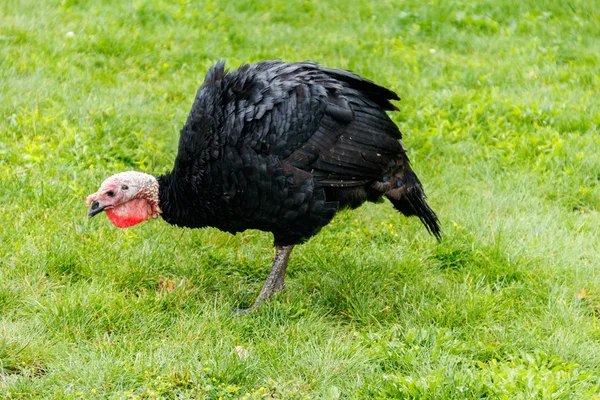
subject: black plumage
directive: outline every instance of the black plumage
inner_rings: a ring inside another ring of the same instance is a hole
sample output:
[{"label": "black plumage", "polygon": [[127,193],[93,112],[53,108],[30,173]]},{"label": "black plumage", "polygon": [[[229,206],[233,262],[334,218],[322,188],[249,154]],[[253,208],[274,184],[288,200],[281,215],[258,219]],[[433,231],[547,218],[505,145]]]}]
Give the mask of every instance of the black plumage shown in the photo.
[{"label": "black plumage", "polygon": [[[286,265],[291,247],[315,235],[341,208],[358,206],[365,201],[375,201],[386,195],[397,210],[408,216],[417,215],[431,233],[439,238],[440,230],[437,217],[427,204],[420,182],[410,166],[399,130],[385,112],[397,110],[390,100],[400,100],[395,93],[350,72],[321,67],[311,62],[287,63],[276,61],[264,61],[227,72],[222,61],[210,70],[198,91],[190,113],[181,131],[177,157],[172,171],[159,177],[159,202],[163,218],[171,224],[194,228],[211,226],[232,233],[253,229],[273,232],[275,246],[290,249],[283,257]],[[266,285],[256,304],[284,285],[281,267],[276,272],[270,289]]]},{"label": "black plumage", "polygon": [[226,72],[222,61],[212,68],[198,91],[191,111],[181,132],[178,154],[172,171],[158,178],[160,186],[160,202],[163,218],[173,224],[195,228],[209,226],[233,233],[249,229],[258,229],[273,232],[276,246],[301,243],[313,235],[332,218],[336,211],[347,206],[355,207],[367,200],[373,201],[385,194],[404,215],[415,215],[422,219],[429,231],[438,237],[440,231],[436,216],[425,202],[421,184],[411,168],[404,148],[400,142],[401,133],[384,111],[396,109],[389,100],[399,100],[395,93],[349,72],[320,67],[312,62],[286,63],[278,61],[265,61]]}]

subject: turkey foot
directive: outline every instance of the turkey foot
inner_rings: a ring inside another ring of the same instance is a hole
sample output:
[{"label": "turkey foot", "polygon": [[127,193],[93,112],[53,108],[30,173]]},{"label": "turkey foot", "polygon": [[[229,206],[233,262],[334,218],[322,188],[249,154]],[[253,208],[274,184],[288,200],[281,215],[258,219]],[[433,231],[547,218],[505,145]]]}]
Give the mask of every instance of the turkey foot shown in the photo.
[{"label": "turkey foot", "polygon": [[245,315],[257,309],[261,305],[263,301],[269,298],[276,291],[283,289],[285,282],[284,284],[286,270],[290,255],[293,249],[294,245],[289,245],[285,246],[276,246],[276,253],[271,271],[265,282],[264,286],[261,290],[259,295],[254,304],[249,308],[236,310],[235,315]]}]

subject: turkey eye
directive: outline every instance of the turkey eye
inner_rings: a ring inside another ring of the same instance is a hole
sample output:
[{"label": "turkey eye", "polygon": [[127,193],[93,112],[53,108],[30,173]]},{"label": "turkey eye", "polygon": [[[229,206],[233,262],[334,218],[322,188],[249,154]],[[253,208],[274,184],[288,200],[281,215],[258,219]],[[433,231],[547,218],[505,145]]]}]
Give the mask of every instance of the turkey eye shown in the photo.
[{"label": "turkey eye", "polygon": [[124,184],[121,186],[122,191],[123,190],[128,190],[128,186]]},{"label": "turkey eye", "polygon": [[112,191],[107,191],[106,194],[110,197],[114,197],[115,193],[111,190]]}]

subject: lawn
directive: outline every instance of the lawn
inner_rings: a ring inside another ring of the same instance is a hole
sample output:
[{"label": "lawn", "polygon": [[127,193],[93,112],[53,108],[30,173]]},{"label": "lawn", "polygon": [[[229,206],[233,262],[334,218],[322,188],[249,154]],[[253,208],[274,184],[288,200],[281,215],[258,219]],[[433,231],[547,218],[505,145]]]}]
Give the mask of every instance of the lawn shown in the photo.
[{"label": "lawn", "polygon": [[[600,2],[596,0],[378,1],[327,1],[3,0],[0,11],[0,397],[9,399],[242,398],[315,399],[361,398],[472,399],[600,399]],[[158,219],[123,231],[113,227],[103,215],[88,221],[85,200],[109,174],[132,168],[159,175],[171,167],[177,151],[178,134],[207,69],[220,58],[230,67],[271,57],[288,61],[313,60],[327,66],[349,69],[398,92],[400,112],[391,114],[403,133],[410,158],[443,225],[444,239],[438,244],[417,221],[397,214],[387,202],[340,213],[319,235],[294,250],[288,270],[287,288],[249,317],[233,317],[232,308],[251,305],[269,271],[273,251],[271,234],[251,230],[234,236],[212,229],[177,229]]]}]

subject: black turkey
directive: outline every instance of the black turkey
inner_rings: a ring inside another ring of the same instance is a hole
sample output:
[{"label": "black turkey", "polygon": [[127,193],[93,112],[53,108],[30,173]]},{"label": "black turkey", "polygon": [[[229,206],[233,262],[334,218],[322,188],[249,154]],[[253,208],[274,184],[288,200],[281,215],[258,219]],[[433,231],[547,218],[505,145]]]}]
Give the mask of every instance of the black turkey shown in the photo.
[{"label": "black turkey", "polygon": [[172,171],[157,177],[139,172],[122,172],[105,180],[98,191],[87,198],[90,217],[104,211],[117,227],[127,227],[159,215],[170,224],[192,228],[213,227],[232,233],[255,229],[273,233],[276,254],[271,272],[251,310],[256,308],[274,292],[282,288],[288,260],[294,245],[304,242],[329,222],[338,210],[347,207],[354,208],[366,201],[376,201],[385,196],[404,216],[418,216],[429,232],[440,239],[440,228],[436,215],[426,202],[421,183],[410,166],[399,130],[385,112],[397,109],[389,100],[400,100],[395,93],[350,72],[322,67],[312,62],[285,63],[280,61],[264,61],[227,72],[222,61],[210,70],[198,91],[190,113],[181,131],[178,152]]}]

